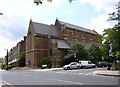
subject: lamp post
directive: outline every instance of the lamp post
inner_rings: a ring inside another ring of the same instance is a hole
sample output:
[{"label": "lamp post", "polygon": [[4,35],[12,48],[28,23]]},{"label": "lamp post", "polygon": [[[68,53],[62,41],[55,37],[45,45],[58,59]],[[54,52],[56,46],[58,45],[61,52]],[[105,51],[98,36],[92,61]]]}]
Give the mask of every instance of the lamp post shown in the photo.
[{"label": "lamp post", "polygon": [[77,61],[76,58],[76,52],[74,52],[74,57],[76,62]]}]

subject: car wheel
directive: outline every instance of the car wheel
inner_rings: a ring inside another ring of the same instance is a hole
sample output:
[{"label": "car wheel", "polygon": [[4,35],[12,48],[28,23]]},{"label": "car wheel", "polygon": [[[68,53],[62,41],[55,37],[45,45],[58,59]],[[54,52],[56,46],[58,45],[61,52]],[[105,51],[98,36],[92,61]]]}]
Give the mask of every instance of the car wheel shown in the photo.
[{"label": "car wheel", "polygon": [[77,68],[78,69],[80,69],[79,65]]},{"label": "car wheel", "polygon": [[67,67],[68,70],[70,70],[70,67]]},{"label": "car wheel", "polygon": [[79,67],[82,69],[83,69],[83,66]]}]

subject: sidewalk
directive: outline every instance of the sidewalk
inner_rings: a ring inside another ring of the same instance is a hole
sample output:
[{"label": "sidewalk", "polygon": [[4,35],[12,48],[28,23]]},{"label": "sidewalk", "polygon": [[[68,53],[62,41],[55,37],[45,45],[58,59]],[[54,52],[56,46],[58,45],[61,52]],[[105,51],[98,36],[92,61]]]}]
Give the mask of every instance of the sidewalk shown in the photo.
[{"label": "sidewalk", "polygon": [[103,71],[94,71],[93,74],[100,75],[111,76],[120,77],[120,71],[115,71],[109,70],[105,70]]},{"label": "sidewalk", "polygon": [[31,71],[54,71],[63,70],[63,68],[52,68],[48,69],[31,69]]}]

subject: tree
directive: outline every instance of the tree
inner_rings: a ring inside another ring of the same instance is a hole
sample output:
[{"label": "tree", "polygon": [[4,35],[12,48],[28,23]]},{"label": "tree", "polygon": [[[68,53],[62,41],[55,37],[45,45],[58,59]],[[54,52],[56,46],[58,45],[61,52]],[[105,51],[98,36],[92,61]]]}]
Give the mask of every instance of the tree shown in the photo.
[{"label": "tree", "polygon": [[0,61],[0,68],[2,68],[3,62],[3,58],[1,56]]},{"label": "tree", "polygon": [[[34,0],[34,3],[37,5],[42,4],[44,0]],[[70,3],[76,0],[68,0]],[[48,2],[52,2],[52,0],[47,0]]]},{"label": "tree", "polygon": [[99,47],[97,45],[93,44],[92,44],[88,50],[90,59],[89,60],[94,63],[95,63],[101,60],[102,58],[101,51]]},{"label": "tree", "polygon": [[113,60],[109,58],[109,48],[110,50],[109,44],[103,44],[103,46],[99,49],[101,50],[101,54],[105,61],[112,62]]},{"label": "tree", "polygon": [[75,57],[75,52],[76,54],[76,59],[79,60],[84,60],[88,58],[88,53],[84,46],[79,43],[75,43],[73,44],[72,45],[70,50],[70,54],[73,54]]},{"label": "tree", "polygon": [[116,11],[115,11],[111,13],[109,13],[109,17],[108,21],[117,21],[118,23],[118,27],[120,27],[120,2],[119,0],[118,5],[116,5]]},{"label": "tree", "polygon": [[[114,55],[113,55],[113,59],[112,60],[114,59],[116,62],[116,58],[114,58],[118,56],[114,56],[117,55],[118,55],[118,53],[120,50],[120,28],[117,26],[112,27],[114,28],[109,28],[104,30],[103,34],[103,38],[104,42],[103,44],[107,45],[112,44],[112,52]],[[110,48],[110,47],[109,46],[109,48]],[[108,50],[109,52],[109,49]],[[106,50],[106,52],[107,52],[107,51]]]},{"label": "tree", "polygon": [[68,54],[64,56],[64,58],[62,62],[62,66],[65,65],[69,64],[70,62],[74,62],[75,61],[74,56],[73,54],[68,53]]},{"label": "tree", "polygon": [[115,57],[116,55],[116,58],[120,60],[120,51],[117,51]]},{"label": "tree", "polygon": [[18,66],[20,67],[24,67],[25,65],[25,52],[20,52],[22,53],[19,53]]},{"label": "tree", "polygon": [[[112,44],[112,53],[114,54],[113,57],[118,57],[116,56],[119,54],[120,48],[120,6],[119,5],[115,5],[117,6],[116,10],[118,11],[115,11],[109,14],[109,21],[116,21],[119,23],[114,26],[114,27],[106,29],[103,31],[103,35],[102,35],[104,43],[102,44],[107,45]],[[116,62],[116,58],[115,59]],[[109,52],[109,49],[108,50]]]}]

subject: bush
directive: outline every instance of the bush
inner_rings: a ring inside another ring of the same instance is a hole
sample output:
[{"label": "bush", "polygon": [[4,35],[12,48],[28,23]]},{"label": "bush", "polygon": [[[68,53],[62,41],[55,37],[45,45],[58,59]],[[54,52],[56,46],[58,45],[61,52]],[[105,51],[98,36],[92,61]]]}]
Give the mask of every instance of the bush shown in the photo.
[{"label": "bush", "polygon": [[63,66],[70,63],[71,62],[75,61],[73,54],[69,54],[65,56],[63,60],[63,65],[61,66]]},{"label": "bush", "polygon": [[[4,63],[1,67],[1,69],[5,69],[6,70],[7,69],[7,65],[5,64]],[[10,65],[8,65],[8,69],[11,69],[13,67]]]},{"label": "bush", "polygon": [[43,65],[47,65],[49,69],[51,67],[51,63],[49,58],[48,57],[44,57],[41,59],[40,66],[41,68],[42,66]]}]

